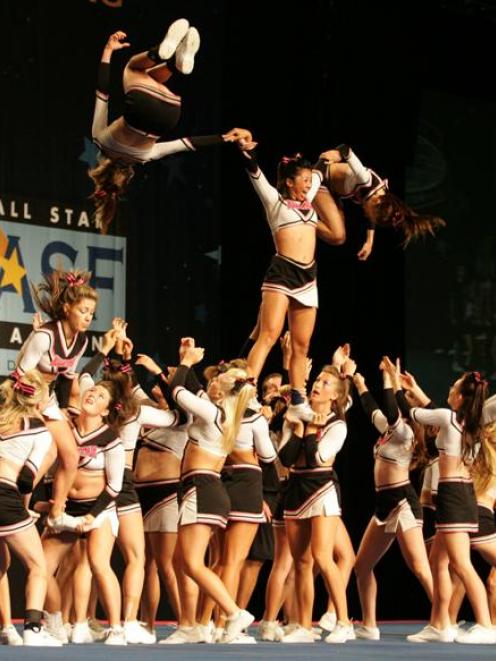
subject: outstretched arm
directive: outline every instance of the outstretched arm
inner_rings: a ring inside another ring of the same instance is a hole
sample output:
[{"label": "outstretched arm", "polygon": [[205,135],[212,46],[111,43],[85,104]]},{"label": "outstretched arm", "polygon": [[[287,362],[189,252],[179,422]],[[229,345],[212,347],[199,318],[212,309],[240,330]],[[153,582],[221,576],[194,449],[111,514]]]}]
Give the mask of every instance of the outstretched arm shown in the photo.
[{"label": "outstretched arm", "polygon": [[108,125],[108,105],[110,81],[110,63],[113,51],[128,47],[129,43],[124,41],[127,36],[125,32],[121,31],[117,31],[111,34],[104,48],[99,66],[97,77],[97,84],[95,108],[94,112],[92,128],[92,137],[97,140],[99,135]]}]

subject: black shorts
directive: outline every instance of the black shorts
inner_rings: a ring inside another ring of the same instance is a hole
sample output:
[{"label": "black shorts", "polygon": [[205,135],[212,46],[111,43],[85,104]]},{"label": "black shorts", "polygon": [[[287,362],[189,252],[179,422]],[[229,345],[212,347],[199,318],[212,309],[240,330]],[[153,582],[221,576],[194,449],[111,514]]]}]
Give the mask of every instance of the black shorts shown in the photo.
[{"label": "black shorts", "polygon": [[145,86],[143,89],[132,88],[126,93],[123,117],[126,124],[129,128],[148,136],[157,138],[168,135],[175,127],[180,119],[181,111],[181,106],[173,100],[179,98],[172,94],[156,95],[154,90],[147,91]]},{"label": "black shorts", "polygon": [[269,291],[283,294],[298,301],[298,302],[307,307],[318,307],[317,278],[316,280],[317,268],[315,261],[307,265],[302,264],[281,255],[274,255],[265,274],[262,286],[262,291]]},{"label": "black shorts", "polygon": [[477,533],[469,533],[471,546],[475,547],[479,545],[495,542],[496,538],[496,525],[493,510],[487,507],[478,504],[478,521],[479,529]]},{"label": "black shorts", "polygon": [[461,480],[439,481],[436,504],[436,530],[443,532],[455,532],[478,533],[478,511],[476,499],[472,482],[469,480]]},{"label": "black shorts", "polygon": [[339,497],[335,482],[336,474],[331,468],[325,469],[307,469],[293,468],[289,478],[285,501],[284,516],[285,520],[304,519],[320,516],[341,516],[341,509],[339,503]]},{"label": "black shorts", "polygon": [[387,488],[382,488],[376,491],[376,505],[374,515],[379,522],[385,522],[393,511],[405,501],[408,503],[414,516],[417,521],[422,522],[423,516],[422,508],[419,501],[417,494],[411,483],[407,483],[400,486]]},{"label": "black shorts", "polygon": [[436,528],[435,521],[436,517],[435,508],[426,506],[423,506],[422,510],[423,512],[423,532],[424,542],[427,543],[432,541],[436,533]]},{"label": "black shorts", "polygon": [[23,497],[14,482],[0,480],[0,537],[11,535],[21,532],[29,528],[35,524],[35,520],[30,515],[24,506]]},{"label": "black shorts", "polygon": [[264,523],[265,519],[263,512],[263,498],[262,471],[259,466],[243,464],[244,465],[229,465],[224,467],[221,474],[222,481],[230,500],[230,508],[228,520],[234,522],[238,521],[257,524]]},{"label": "black shorts", "polygon": [[198,523],[225,528],[227,524],[230,508],[230,500],[220,478],[220,474],[213,471],[203,470],[194,470],[182,475],[178,491],[179,513],[179,526]]},{"label": "black shorts", "polygon": [[159,480],[134,484],[140,501],[143,516],[144,532],[158,532],[177,533],[178,519],[178,505],[177,500],[178,494],[179,480],[170,479],[168,480]]},{"label": "black shorts", "polygon": [[130,513],[141,512],[140,501],[134,486],[132,472],[130,468],[125,468],[124,472],[122,488],[116,500],[117,512],[118,516],[121,517]]},{"label": "black shorts", "polygon": [[[247,559],[262,562],[269,560],[273,560],[274,554],[274,538],[271,522],[265,522],[259,525],[256,535],[249,552]],[[263,494],[263,498],[269,507],[273,516],[275,514],[279,499],[279,495],[271,492]]]}]

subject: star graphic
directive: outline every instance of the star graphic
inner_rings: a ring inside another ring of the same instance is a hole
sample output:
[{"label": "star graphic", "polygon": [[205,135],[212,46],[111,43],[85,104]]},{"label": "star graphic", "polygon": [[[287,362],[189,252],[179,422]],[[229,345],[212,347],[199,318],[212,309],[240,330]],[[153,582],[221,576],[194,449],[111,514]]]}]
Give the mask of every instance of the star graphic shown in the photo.
[{"label": "star graphic", "polygon": [[27,273],[23,266],[19,262],[17,249],[11,253],[10,258],[0,257],[0,266],[3,270],[2,282],[0,284],[0,288],[4,288],[12,284],[17,293],[22,294],[22,279]]},{"label": "star graphic", "polygon": [[98,162],[98,154],[99,150],[96,144],[89,140],[88,138],[84,137],[84,151],[79,155],[79,160],[87,164],[90,168],[94,168]]},{"label": "star graphic", "polygon": [[205,255],[206,256],[212,259],[218,263],[218,265],[220,265],[222,261],[222,247],[218,246],[216,249],[210,252],[204,253]]}]

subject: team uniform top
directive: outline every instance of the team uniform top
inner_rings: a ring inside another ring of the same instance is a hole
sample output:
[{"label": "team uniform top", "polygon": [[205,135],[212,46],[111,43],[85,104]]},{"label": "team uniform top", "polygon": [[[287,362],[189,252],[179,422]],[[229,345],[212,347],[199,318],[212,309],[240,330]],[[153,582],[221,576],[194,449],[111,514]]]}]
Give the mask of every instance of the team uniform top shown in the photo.
[{"label": "team uniform top", "polygon": [[277,455],[273,444],[270,437],[269,426],[264,416],[258,411],[247,409],[241,423],[239,431],[234,446],[234,450],[254,450],[259,460],[265,463],[271,463],[276,459]]},{"label": "team uniform top", "polygon": [[357,204],[361,204],[371,197],[379,189],[387,186],[387,180],[383,180],[380,176],[371,169],[364,166],[356,155],[348,146],[345,150],[340,150],[344,161],[348,164],[349,170],[346,174],[342,183],[344,191],[339,196],[344,199],[350,199]]},{"label": "team uniform top", "polygon": [[186,423],[173,427],[149,427],[145,426],[141,429],[140,436],[144,447],[163,452],[167,452],[182,460],[188,439],[188,431],[192,421],[192,417],[190,415]]},{"label": "team uniform top", "polygon": [[315,433],[305,435],[301,438],[293,434],[288,424],[284,423],[281,441],[279,448],[279,457],[283,465],[288,467],[294,465],[303,453],[304,454],[305,468],[318,470],[323,467],[330,469],[328,462],[335,457],[342,448],[347,435],[347,426],[346,422],[331,412],[328,417],[325,425]]},{"label": "team uniform top", "polygon": [[106,486],[97,498],[90,512],[95,517],[116,499],[122,488],[125,463],[125,453],[123,445],[117,433],[105,423],[96,430],[85,435],[79,431],[76,418],[73,422],[73,431],[79,453],[78,470],[97,471],[105,471]]},{"label": "team uniform top", "polygon": [[20,430],[16,432],[8,434],[0,434],[0,458],[8,461],[20,467],[25,466],[36,476],[42,462],[52,443],[52,436],[41,419],[35,418],[23,417]]},{"label": "team uniform top", "polygon": [[274,237],[280,229],[301,225],[308,225],[316,227],[318,223],[318,217],[311,203],[319,189],[323,179],[324,162],[319,161],[312,171],[312,185],[306,196],[306,200],[302,202],[282,197],[275,187],[271,185],[257,163],[254,152],[242,152],[246,159],[245,166],[248,172],[250,180],[264,207],[269,226]]},{"label": "team uniform top", "polygon": [[31,369],[35,368],[46,374],[63,374],[67,377],[74,379],[77,365],[87,346],[88,341],[84,333],[76,333],[69,347],[66,341],[61,320],[46,323],[30,334],[20,351],[17,362],[17,370],[22,374]]}]

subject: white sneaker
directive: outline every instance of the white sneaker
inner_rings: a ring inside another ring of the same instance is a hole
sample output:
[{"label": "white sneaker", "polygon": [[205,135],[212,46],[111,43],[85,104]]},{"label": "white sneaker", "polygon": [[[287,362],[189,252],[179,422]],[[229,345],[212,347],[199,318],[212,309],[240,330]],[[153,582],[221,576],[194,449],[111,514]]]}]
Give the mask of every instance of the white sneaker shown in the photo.
[{"label": "white sneaker", "polygon": [[267,621],[261,620],[259,628],[262,641],[276,642],[280,642],[284,635],[284,631],[279,624],[277,620],[273,621]]},{"label": "white sneaker", "polygon": [[242,632],[236,636],[233,640],[225,641],[228,644],[255,644],[257,643],[256,639],[252,636]]},{"label": "white sneaker", "polygon": [[13,624],[3,627],[0,632],[0,643],[4,645],[16,646],[23,644],[23,639],[21,635],[17,631],[17,630]]},{"label": "white sneaker", "polygon": [[53,533],[70,532],[75,532],[76,527],[82,523],[83,517],[75,517],[65,513],[64,511],[56,517],[47,516],[47,524],[49,531]]},{"label": "white sneaker", "polygon": [[205,643],[209,644],[214,642],[215,627],[213,622],[211,620],[208,625],[197,624],[195,628],[199,639],[197,642],[201,643]]},{"label": "white sneaker", "polygon": [[323,630],[317,627],[312,627],[312,630],[311,630],[315,640],[321,640],[322,631]]},{"label": "white sneaker", "polygon": [[380,631],[378,627],[372,627],[363,625],[359,625],[354,628],[355,637],[356,639],[371,640],[380,640]]},{"label": "white sneaker", "polygon": [[70,641],[68,641],[67,633],[62,620],[62,616],[60,611],[54,613],[50,613],[44,612],[45,628],[46,632],[55,638],[59,640],[62,644],[66,644]]},{"label": "white sneaker", "polygon": [[225,632],[223,642],[227,643],[235,639],[237,635],[250,626],[254,620],[254,616],[246,610],[239,610],[235,615],[228,617],[226,621]]},{"label": "white sneaker", "polygon": [[178,627],[171,635],[166,638],[159,641],[160,644],[178,644],[195,643],[204,642],[200,633],[195,625],[195,627]]},{"label": "white sneaker", "polygon": [[411,634],[406,637],[409,642],[419,643],[436,642],[450,643],[455,641],[455,633],[451,626],[449,626],[441,630],[429,625],[427,625],[420,631],[415,634]]},{"label": "white sneaker", "polygon": [[104,644],[109,645],[127,645],[126,637],[125,635],[124,628],[121,626],[117,625],[109,628],[107,637],[104,642]]},{"label": "white sneaker", "polygon": [[146,627],[136,620],[134,621],[126,621],[124,624],[124,632],[127,643],[134,644],[156,644],[156,635],[147,630]]},{"label": "white sneaker", "polygon": [[64,645],[61,641],[48,633],[42,626],[39,630],[27,629],[23,631],[23,646],[39,646],[58,647]]},{"label": "white sneaker", "polygon": [[158,52],[160,59],[165,60],[169,60],[172,56],[180,43],[187,34],[189,27],[189,22],[185,19],[178,19],[170,25],[166,34],[159,47]]},{"label": "white sneaker", "polygon": [[77,644],[86,644],[93,643],[94,639],[88,623],[87,621],[85,622],[79,622],[75,623],[72,629],[71,636],[70,638],[72,643]]},{"label": "white sneaker", "polygon": [[292,415],[305,422],[312,422],[314,418],[315,413],[311,407],[307,400],[303,403],[296,405],[290,404],[288,407],[288,414]]},{"label": "white sneaker", "polygon": [[104,641],[108,634],[108,628],[105,627],[96,619],[89,618],[88,621],[89,629],[91,633],[94,642]]},{"label": "white sneaker", "polygon": [[335,612],[327,612],[322,615],[319,621],[319,626],[323,629],[329,632],[333,631],[337,621],[337,617]]},{"label": "white sneaker", "polygon": [[284,643],[315,643],[315,638],[312,630],[298,626],[282,637],[281,642]]},{"label": "white sneaker", "polygon": [[350,640],[354,639],[353,623],[346,624],[338,621],[333,631],[329,633],[327,637],[325,638],[325,642],[330,643],[344,643]]},{"label": "white sneaker", "polygon": [[458,630],[456,633],[455,642],[465,644],[492,644],[496,643],[496,631],[492,628],[484,627],[478,624],[475,624],[467,630]]},{"label": "white sneaker", "polygon": [[190,27],[185,37],[183,38],[176,51],[175,64],[176,69],[183,74],[190,74],[194,67],[194,57],[200,46],[200,36],[197,29],[193,27]]},{"label": "white sneaker", "polygon": [[215,643],[219,643],[224,642],[225,630],[223,627],[214,627],[213,634],[213,642]]}]

